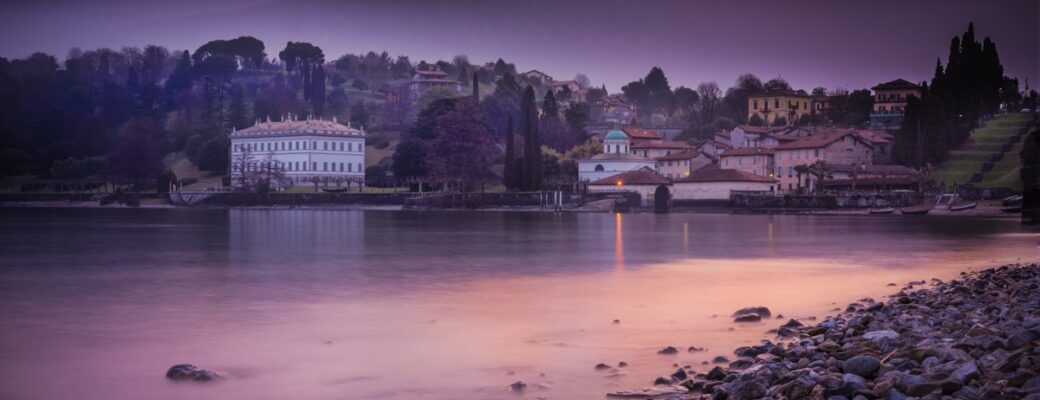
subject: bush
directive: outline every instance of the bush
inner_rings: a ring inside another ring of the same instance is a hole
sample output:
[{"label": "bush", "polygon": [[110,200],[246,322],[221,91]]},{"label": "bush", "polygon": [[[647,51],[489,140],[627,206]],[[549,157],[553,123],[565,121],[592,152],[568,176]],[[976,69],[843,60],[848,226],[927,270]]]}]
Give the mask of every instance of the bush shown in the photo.
[{"label": "bush", "polygon": [[228,157],[228,148],[229,144],[227,139],[222,137],[217,137],[207,141],[200,146],[195,162],[199,169],[219,173],[224,172],[227,167],[229,162]]},{"label": "bush", "polygon": [[765,123],[763,119],[757,114],[753,114],[748,120],[748,124],[752,126],[763,126]]},{"label": "bush", "polygon": [[787,125],[787,119],[784,117],[777,117],[774,121],[772,125],[775,126],[783,126]]}]

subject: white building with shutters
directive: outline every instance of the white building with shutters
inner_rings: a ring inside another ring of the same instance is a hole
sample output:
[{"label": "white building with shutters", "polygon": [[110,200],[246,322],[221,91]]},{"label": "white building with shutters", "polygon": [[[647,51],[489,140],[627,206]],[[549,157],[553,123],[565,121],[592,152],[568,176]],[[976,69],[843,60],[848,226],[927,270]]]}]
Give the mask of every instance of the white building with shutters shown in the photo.
[{"label": "white building with shutters", "polygon": [[364,129],[338,123],[335,119],[331,121],[316,119],[299,120],[291,117],[278,121],[258,122],[253,126],[229,133],[230,147],[230,180],[233,187],[251,186],[261,182],[268,183],[273,190],[299,185],[319,185],[326,188],[360,187],[364,184],[365,134]]}]

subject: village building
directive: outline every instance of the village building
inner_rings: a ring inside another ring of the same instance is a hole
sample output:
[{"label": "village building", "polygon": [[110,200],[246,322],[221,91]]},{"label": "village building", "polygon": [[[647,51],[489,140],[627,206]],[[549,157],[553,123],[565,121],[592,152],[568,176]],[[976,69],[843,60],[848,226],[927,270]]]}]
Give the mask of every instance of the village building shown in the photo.
[{"label": "village building", "polygon": [[[718,160],[721,155],[724,151],[733,148],[728,142],[723,142],[716,139],[710,139],[703,142],[698,146],[698,150],[706,154],[710,155],[713,159]],[[717,134],[715,138],[718,138]]]},{"label": "village building", "polygon": [[[653,206],[657,193],[668,196],[669,190],[666,188],[671,185],[671,181],[665,178],[660,176],[651,169],[645,168],[639,169],[609,176],[589,183],[587,187],[589,192],[634,192],[639,194],[643,206]],[[660,190],[663,185],[664,189]]]},{"label": "village building", "polygon": [[734,169],[760,176],[769,177],[774,177],[774,152],[771,148],[751,147],[739,148],[724,151],[720,157],[719,166],[724,169]]},{"label": "village building", "polygon": [[448,88],[458,93],[463,92],[463,85],[459,81],[449,78],[447,73],[443,71],[436,65],[430,65],[426,70],[417,70],[410,81],[405,83],[409,90],[409,92],[413,99],[417,99],[426,91],[435,87],[443,87]]},{"label": "village building", "polygon": [[701,151],[694,149],[690,149],[682,152],[674,153],[656,158],[657,164],[657,173],[662,176],[671,179],[682,178],[690,175],[693,171],[714,163],[713,157]]},{"label": "village building", "polygon": [[777,183],[776,179],[752,174],[744,171],[732,169],[723,169],[716,166],[709,166],[694,171],[687,177],[672,180],[672,197],[675,201],[690,200],[729,200],[733,193],[760,193],[765,194],[772,193]]},{"label": "village building", "polygon": [[779,179],[778,192],[788,192],[805,188],[809,190],[813,188],[817,178],[810,173],[804,172],[805,168],[818,162],[833,164],[860,164],[869,165],[873,163],[873,148],[871,144],[858,135],[850,131],[823,131],[798,140],[780,145],[772,149],[774,152],[775,178]]},{"label": "village building", "polygon": [[776,120],[783,118],[784,122],[779,125],[791,125],[799,121],[802,116],[810,115],[810,97],[805,91],[783,90],[754,94],[748,97],[748,119],[750,120],[756,117],[762,120],[764,125],[778,125]]},{"label": "village building", "polygon": [[747,148],[764,147],[769,148],[774,147],[786,141],[796,140],[793,136],[788,136],[788,133],[795,129],[789,126],[780,127],[764,126],[739,125],[724,135],[729,139],[729,143],[732,148]]},{"label": "village building", "polygon": [[870,125],[871,129],[895,130],[900,128],[905,114],[908,98],[912,96],[921,97],[921,86],[902,79],[892,81],[883,83],[871,88],[874,93],[874,101],[873,108],[870,118]]},{"label": "village building", "polygon": [[892,152],[894,136],[884,131],[872,130],[857,130],[855,133],[861,137],[872,145],[874,149],[873,154],[873,164],[886,164],[891,162],[892,158]]},{"label": "village building", "polygon": [[537,70],[531,70],[521,74],[525,77],[529,79],[535,79],[540,81],[544,83],[549,83],[554,81],[551,76],[541,71]]},{"label": "village building", "polygon": [[624,172],[645,168],[652,171],[656,169],[656,161],[651,159],[630,153],[630,141],[627,135],[620,130],[611,130],[603,139],[603,146],[604,152],[587,159],[579,160],[578,165],[579,181],[592,182]]},{"label": "village building", "polygon": [[664,139],[658,132],[654,130],[635,127],[625,127],[620,130],[629,138],[633,145],[637,145],[643,142],[657,140],[659,141]]},{"label": "village building", "polygon": [[594,100],[591,104],[590,111],[590,121],[618,126],[632,125],[635,121],[636,113],[635,107],[626,101],[623,96],[613,95]]},{"label": "village building", "polygon": [[257,122],[251,127],[232,131],[228,136],[230,143],[230,180],[233,187],[249,186],[263,180],[276,189],[297,185],[311,185],[316,183],[338,187],[355,183],[360,186],[364,183],[365,132],[361,129],[339,123],[334,119],[330,121],[318,119],[298,120],[288,117],[280,121]]}]

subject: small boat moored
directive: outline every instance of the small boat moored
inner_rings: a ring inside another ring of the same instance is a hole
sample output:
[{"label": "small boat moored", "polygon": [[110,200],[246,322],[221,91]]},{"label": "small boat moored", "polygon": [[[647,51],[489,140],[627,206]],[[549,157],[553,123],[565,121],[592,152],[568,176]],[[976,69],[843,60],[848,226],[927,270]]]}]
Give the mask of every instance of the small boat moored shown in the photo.
[{"label": "small boat moored", "polygon": [[930,209],[928,208],[911,208],[909,209],[903,209],[901,210],[901,214],[906,215],[925,215],[929,213]]},{"label": "small boat moored", "polygon": [[968,210],[976,208],[977,204],[976,202],[971,202],[973,203],[969,203],[955,206],[951,204],[949,207],[950,212],[954,212]]},{"label": "small boat moored", "polygon": [[868,209],[868,213],[872,215],[891,214],[895,211],[893,210],[895,209],[888,207],[884,208],[873,208],[869,210]]}]

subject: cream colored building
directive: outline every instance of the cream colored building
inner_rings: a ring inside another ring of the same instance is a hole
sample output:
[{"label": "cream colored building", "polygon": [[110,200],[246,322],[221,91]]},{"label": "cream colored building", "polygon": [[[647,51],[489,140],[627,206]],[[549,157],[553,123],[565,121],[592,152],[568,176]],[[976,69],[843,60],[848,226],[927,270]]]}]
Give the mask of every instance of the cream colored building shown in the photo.
[{"label": "cream colored building", "polygon": [[786,90],[761,93],[748,96],[748,117],[749,121],[756,115],[763,120],[765,125],[774,125],[777,119],[782,117],[787,120],[785,125],[793,124],[804,115],[811,115],[810,96],[803,91]]}]

